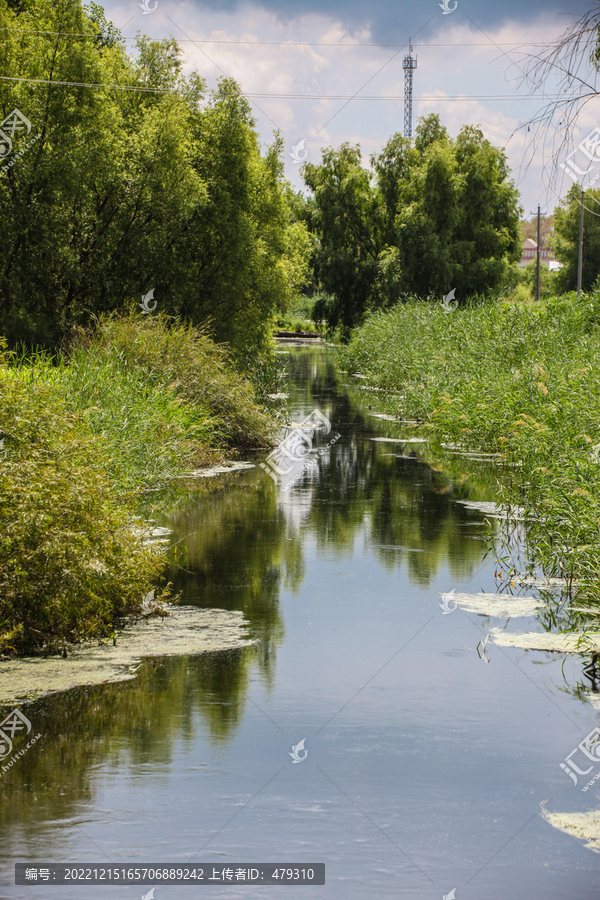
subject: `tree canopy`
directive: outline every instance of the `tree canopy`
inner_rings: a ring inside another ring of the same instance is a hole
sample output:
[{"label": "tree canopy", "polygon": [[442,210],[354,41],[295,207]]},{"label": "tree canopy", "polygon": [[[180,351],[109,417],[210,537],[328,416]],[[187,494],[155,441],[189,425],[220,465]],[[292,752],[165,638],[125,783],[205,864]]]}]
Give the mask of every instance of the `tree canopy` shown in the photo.
[{"label": "tree canopy", "polygon": [[310,239],[304,224],[293,218],[283,174],[281,137],[262,153],[248,102],[234,81],[224,78],[211,93],[196,72],[184,79],[180,50],[174,39],[155,41],[139,36],[135,55],[129,57],[119,33],[96,4],[84,8],[78,0],[0,2],[0,69],[10,77],[35,80],[0,82],[0,114],[3,119],[16,108],[32,123],[31,133],[15,137],[12,155],[0,161],[0,214],[5,228],[0,263],[0,331],[13,343],[19,339],[52,347],[94,316],[135,302],[153,288],[159,310],[208,324],[216,340],[230,342],[236,353],[248,355],[263,347],[274,317],[297,294],[307,277]]},{"label": "tree canopy", "polygon": [[450,137],[435,113],[419,121],[414,144],[397,134],[392,137],[379,155],[372,155],[370,172],[361,166],[360,148],[347,145],[324,151],[321,165],[305,164],[304,179],[312,194],[306,206],[306,219],[318,239],[314,254],[315,275],[322,288],[332,296],[323,312],[332,326],[350,327],[360,322],[368,308],[384,307],[397,301],[405,293],[419,296],[440,295],[455,288],[460,298],[498,288],[510,263],[519,259],[521,249],[518,192],[510,178],[504,152],[492,146],[479,129],[465,125],[455,140]]}]

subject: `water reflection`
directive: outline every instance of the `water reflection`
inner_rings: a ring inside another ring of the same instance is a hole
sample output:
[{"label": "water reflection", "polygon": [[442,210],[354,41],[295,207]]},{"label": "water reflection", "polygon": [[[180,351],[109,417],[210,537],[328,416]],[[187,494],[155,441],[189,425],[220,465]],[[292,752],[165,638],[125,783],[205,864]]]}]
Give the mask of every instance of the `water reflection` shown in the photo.
[{"label": "water reflection", "polygon": [[338,382],[332,352],[314,348],[289,353],[290,401],[291,418],[298,421],[317,406],[330,420],[341,438],[316,460],[316,467],[306,470],[285,494],[259,469],[236,476],[200,502],[193,494],[181,497],[168,514],[168,522],[175,532],[175,540],[186,539],[185,571],[175,566],[169,574],[186,603],[244,611],[257,635],[273,647],[284,637],[276,600],[281,586],[297,591],[305,574],[303,543],[313,539],[322,553],[333,553],[339,558],[352,555],[359,531],[386,570],[407,566],[411,579],[421,585],[431,584],[441,563],[450,564],[453,577],[464,578],[481,562],[481,547],[464,527],[480,520],[454,502],[458,499],[489,498],[494,474],[473,463],[471,471],[465,471],[465,462],[428,465],[425,445],[378,442],[375,437],[398,436],[398,427],[369,416],[365,395]]},{"label": "water reflection", "polygon": [[293,590],[298,588],[305,573],[301,543],[297,531],[277,503],[277,495],[268,482],[252,473],[251,479],[246,475],[231,476],[222,488],[203,496],[201,503],[193,493],[179,498],[177,504],[170,509],[168,519],[176,542],[184,537],[185,555],[172,566],[169,576],[176,590],[182,592],[181,603],[203,607],[243,611],[250,624],[252,636],[259,640],[259,665],[266,680],[273,677],[272,667],[276,647],[285,637],[278,602],[281,585]]},{"label": "water reflection", "polygon": [[[398,437],[398,427],[369,415],[369,400],[357,387],[340,384],[331,351],[304,349],[289,354],[289,407],[292,420],[299,421],[315,407],[323,411],[341,437],[300,476],[288,492],[282,492],[259,467],[199,486],[199,491],[181,491],[175,495],[162,522],[172,528],[179,552],[168,575],[184,604],[243,611],[257,644],[252,653],[229,654],[223,670],[230,694],[222,722],[209,701],[213,737],[225,738],[243,710],[242,697],[250,665],[256,666],[266,684],[274,684],[276,651],[286,636],[279,605],[281,589],[299,594],[306,572],[305,547],[310,542],[322,556],[352,559],[358,538],[377,559],[384,573],[404,569],[412,583],[425,587],[433,582],[441,565],[448,567],[454,581],[466,581],[481,564],[484,548],[480,518],[454,502],[458,499],[489,499],[494,472],[474,463],[466,472],[464,460],[429,464],[425,445],[374,441],[376,437]],[[212,672],[208,662],[195,671]]]},{"label": "water reflection", "polygon": [[256,672],[267,687],[275,684],[277,647],[286,639],[279,599],[283,590],[298,594],[306,576],[308,546],[316,555],[352,559],[358,542],[378,561],[383,576],[402,568],[413,585],[429,586],[443,565],[457,582],[468,580],[480,567],[485,547],[481,517],[456,504],[457,499],[491,499],[494,472],[477,464],[458,461],[428,463],[426,445],[373,441],[374,437],[398,437],[398,427],[369,415],[369,397],[356,386],[340,385],[331,351],[304,349],[289,354],[290,412],[296,422],[317,406],[330,420],[341,437],[285,495],[259,467],[174,495],[160,523],[171,526],[179,549],[169,575],[184,604],[244,611],[257,646],[241,650],[143,662],[134,680],[115,685],[79,689],[35,703],[28,714],[44,740],[2,778],[0,825],[4,837],[4,860],[18,856],[20,846],[37,842],[39,856],[43,856],[39,835],[42,823],[67,822],[80,805],[93,800],[95,768],[101,763],[109,768],[169,767],[178,743],[193,743],[201,731],[216,746],[233,741],[245,714],[249,682]]},{"label": "water reflection", "polygon": [[[26,708],[36,734],[41,733],[42,739],[2,776],[0,784],[0,827],[2,835],[2,856],[6,859],[21,857],[24,843],[34,846],[39,856],[52,852],[52,833],[44,830],[44,824],[57,825],[70,819],[81,805],[93,802],[96,768],[100,764],[109,769],[136,771],[145,766],[166,771],[172,763],[177,747],[193,746],[201,732],[217,745],[232,739],[244,714],[249,675],[255,657],[252,647],[239,650],[203,654],[195,657],[154,659],[145,661],[137,672],[136,679],[107,687],[81,688],[47,698]],[[50,843],[46,849],[40,843],[40,835]],[[14,745],[17,752],[26,744]]]}]

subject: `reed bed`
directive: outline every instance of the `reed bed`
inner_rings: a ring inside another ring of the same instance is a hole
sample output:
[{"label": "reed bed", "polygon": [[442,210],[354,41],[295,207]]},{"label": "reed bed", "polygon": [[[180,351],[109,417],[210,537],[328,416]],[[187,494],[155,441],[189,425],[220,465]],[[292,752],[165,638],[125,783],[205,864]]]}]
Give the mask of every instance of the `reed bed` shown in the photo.
[{"label": "reed bed", "polygon": [[499,500],[525,507],[530,562],[551,576],[562,575],[577,585],[578,597],[600,612],[600,345],[600,292],[577,298],[572,294],[537,303],[510,304],[497,299],[472,303],[449,313],[440,305],[413,300],[390,311],[377,313],[354,332],[349,345],[340,352],[340,365],[349,372],[365,374],[368,384],[383,389],[387,407],[401,417],[421,421],[439,441],[451,441],[473,450],[502,453],[507,463],[499,480]]}]

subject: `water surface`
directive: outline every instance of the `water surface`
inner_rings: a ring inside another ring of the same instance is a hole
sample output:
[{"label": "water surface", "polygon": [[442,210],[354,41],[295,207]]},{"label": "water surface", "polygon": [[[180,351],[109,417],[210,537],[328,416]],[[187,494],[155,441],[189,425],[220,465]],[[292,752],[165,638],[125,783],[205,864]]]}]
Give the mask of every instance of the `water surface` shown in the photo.
[{"label": "water surface", "polygon": [[[170,575],[185,604],[244,611],[255,646],[233,651],[145,661],[133,681],[70,691],[29,705],[27,714],[44,739],[0,780],[2,802],[1,897],[141,896],[148,887],[18,887],[13,884],[14,861],[206,862],[217,867],[237,862],[326,863],[325,887],[283,887],[287,894],[353,900],[400,897],[439,900],[454,888],[456,900],[523,898],[590,900],[598,897],[598,855],[545,821],[539,810],[568,812],[598,809],[598,785],[582,794],[558,765],[598,723],[599,714],[578,658],[488,646],[489,664],[475,650],[493,625],[522,631],[541,630],[550,616],[507,621],[440,609],[440,592],[496,592],[493,554],[487,556],[484,514],[464,508],[458,500],[494,500],[496,473],[491,465],[457,457],[442,463],[425,444],[399,444],[372,440],[416,433],[376,417],[377,395],[335,373],[333,351],[325,348],[289,348],[290,416],[297,422],[318,407],[340,439],[285,493],[259,467],[221,478],[214,493],[179,492],[163,520],[186,545]],[[220,897],[272,897],[272,886],[219,886]],[[157,900],[198,895],[204,888],[161,885]],[[289,751],[304,738],[308,756],[294,765]]]}]

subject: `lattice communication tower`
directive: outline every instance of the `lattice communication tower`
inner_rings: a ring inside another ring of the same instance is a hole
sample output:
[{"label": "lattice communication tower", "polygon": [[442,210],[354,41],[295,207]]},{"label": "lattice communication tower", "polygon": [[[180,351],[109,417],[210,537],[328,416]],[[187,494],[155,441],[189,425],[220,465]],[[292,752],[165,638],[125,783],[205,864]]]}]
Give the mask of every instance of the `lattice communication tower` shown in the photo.
[{"label": "lattice communication tower", "polygon": [[413,72],[417,67],[417,59],[412,57],[412,45],[409,37],[409,54],[403,59],[403,68],[405,72],[404,109],[404,136],[410,140],[412,137],[412,94]]}]

